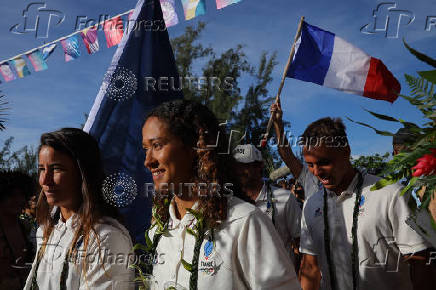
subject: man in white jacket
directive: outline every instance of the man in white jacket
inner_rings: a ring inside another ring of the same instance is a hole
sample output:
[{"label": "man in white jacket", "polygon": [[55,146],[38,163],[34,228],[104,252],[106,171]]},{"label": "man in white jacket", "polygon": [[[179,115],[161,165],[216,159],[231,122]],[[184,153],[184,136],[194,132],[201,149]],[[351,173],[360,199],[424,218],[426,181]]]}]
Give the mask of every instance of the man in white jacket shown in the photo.
[{"label": "man in white jacket", "polygon": [[254,202],[257,208],[270,217],[286,248],[290,254],[291,258],[295,265],[295,260],[290,247],[297,244],[300,236],[300,226],[301,210],[297,200],[293,194],[288,190],[272,186],[268,180],[264,182],[262,173],[264,165],[261,153],[254,145],[250,144],[239,145],[234,149],[233,154],[234,158],[238,161],[237,166],[238,177],[241,182],[242,189],[245,195]]}]

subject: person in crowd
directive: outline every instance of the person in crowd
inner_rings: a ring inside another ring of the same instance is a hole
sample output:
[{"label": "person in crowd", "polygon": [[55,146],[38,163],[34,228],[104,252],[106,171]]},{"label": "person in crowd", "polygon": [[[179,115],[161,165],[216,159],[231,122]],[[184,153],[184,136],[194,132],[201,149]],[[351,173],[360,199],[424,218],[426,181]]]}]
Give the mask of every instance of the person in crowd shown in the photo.
[{"label": "person in crowd", "polygon": [[35,183],[32,177],[27,174],[17,171],[0,171],[0,289],[16,289],[23,288],[25,280],[29,272],[29,268],[25,264],[34,258],[34,251],[31,236],[31,229],[27,227],[25,221],[19,218],[26,204],[26,200],[35,190]]},{"label": "person in crowd", "polygon": [[393,149],[393,153],[392,153],[394,156],[398,154],[402,151],[406,151],[408,150],[407,145],[408,144],[414,143],[416,136],[407,128],[400,128],[394,135],[392,141]]},{"label": "person in crowd", "polygon": [[[298,241],[300,236],[300,228],[301,210],[295,197],[291,194],[289,190],[272,186],[269,181],[264,181],[263,176],[264,164],[261,152],[253,144],[246,144],[244,145],[237,145],[233,151],[233,156],[236,161],[235,172],[240,181],[242,192],[263,212],[270,217],[281,238],[286,249],[290,250],[292,245],[298,245]],[[295,264],[295,258],[291,251],[289,251],[291,259]]]},{"label": "person in crowd", "polygon": [[281,188],[286,190],[287,188],[288,190],[288,184],[286,180],[287,179],[281,179],[277,181],[277,186]]},{"label": "person in crowd", "polygon": [[233,170],[234,162],[232,154],[226,154],[227,148],[226,135],[213,113],[205,106],[192,101],[178,100],[165,103],[154,109],[148,116],[142,129],[143,139],[143,146],[146,152],[145,165],[152,173],[155,193],[153,203],[153,219],[151,228],[148,232],[150,253],[156,258],[151,271],[161,289],[225,289],[300,289],[291,261],[270,219],[253,205],[238,198],[242,196]]},{"label": "person in crowd", "polygon": [[295,182],[295,184],[293,186],[293,193],[296,197],[301,209],[302,209],[305,199],[305,195],[303,186],[297,182]]},{"label": "person in crowd", "polygon": [[402,187],[398,184],[392,184],[373,192],[369,189],[381,178],[354,169],[350,161],[350,148],[344,125],[340,119],[323,118],[308,125],[302,136],[304,141],[303,154],[309,170],[322,183],[323,188],[306,199],[302,214],[300,251],[304,254],[300,271],[302,289],[413,289],[428,289],[428,279],[423,275],[420,284],[412,284],[409,273],[409,265],[406,260],[420,261],[421,265],[425,267],[428,245],[422,237],[411,229],[405,222],[411,211],[407,205],[408,197],[400,195]]},{"label": "person in crowd", "polygon": [[295,185],[296,181],[295,178],[292,177],[287,180],[288,187],[289,185],[289,190],[291,190],[293,185]]},{"label": "person in crowd", "polygon": [[[402,152],[410,151],[409,145],[414,143],[416,140],[416,136],[409,128],[403,127],[398,130],[394,135],[392,140],[393,152],[392,154],[395,156]],[[411,195],[415,201],[418,208],[423,204],[421,200],[426,189],[425,186],[419,189],[414,189],[411,194]],[[411,267],[410,272],[412,281],[416,283],[420,283],[419,279],[420,279],[422,274],[422,270],[418,263],[418,266]],[[433,220],[436,220],[436,197],[432,196],[427,208],[430,215],[432,216]],[[410,176],[400,181],[402,185],[406,186],[409,182],[411,177]],[[432,285],[436,284],[436,275],[430,275],[427,277],[431,277],[433,281]],[[435,252],[434,248],[430,251]],[[416,263],[415,261],[411,261],[412,263]]]},{"label": "person in crowd", "polygon": [[37,221],[39,225],[37,233],[37,254],[32,265],[31,271],[27,279],[25,289],[116,289],[113,284],[118,281],[132,281],[134,273],[128,267],[132,244],[128,231],[117,220],[117,211],[105,202],[102,195],[102,183],[104,176],[97,142],[88,134],[79,129],[65,128],[58,131],[42,134],[38,151],[38,161],[39,183],[42,189],[39,195],[37,205]]},{"label": "person in crowd", "polygon": [[278,151],[283,161],[289,169],[292,174],[297,182],[302,186],[305,193],[306,198],[310,197],[313,194],[319,190],[322,186],[321,182],[312,174],[305,164],[302,163],[293,153],[291,147],[294,144],[290,144],[285,135],[284,127],[283,123],[282,118],[283,113],[281,109],[280,102],[274,103],[271,107],[271,111],[273,118],[273,123],[275,131],[277,137]]}]

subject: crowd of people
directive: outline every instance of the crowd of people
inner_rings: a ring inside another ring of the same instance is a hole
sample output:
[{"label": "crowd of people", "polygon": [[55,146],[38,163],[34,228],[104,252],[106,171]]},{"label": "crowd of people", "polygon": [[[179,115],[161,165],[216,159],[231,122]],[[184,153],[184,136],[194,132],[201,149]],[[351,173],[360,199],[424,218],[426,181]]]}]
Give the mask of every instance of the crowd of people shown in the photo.
[{"label": "crowd of people", "polygon": [[[162,104],[149,113],[142,127],[142,141],[145,154],[144,166],[152,173],[154,190],[151,226],[146,232],[146,245],[135,247],[118,211],[103,200],[102,191],[104,174],[97,142],[91,136],[79,129],[66,128],[42,135],[38,152],[38,189],[32,178],[21,173],[1,172],[0,219],[0,289],[135,289],[134,279],[155,289],[371,289],[435,289],[436,267],[430,258],[433,248],[404,222],[411,213],[408,204],[410,196],[400,196],[402,184],[392,184],[375,191],[369,190],[380,178],[353,167],[350,160],[351,151],[345,127],[340,119],[322,118],[308,125],[302,136],[303,162],[295,156],[284,134],[280,102],[271,106],[278,151],[293,177],[274,180],[266,177],[263,154],[256,145],[248,144],[237,145],[230,154],[225,154],[228,140],[215,115],[205,106],[192,101],[178,100]],[[140,253],[152,258],[137,263]],[[405,150],[396,146],[397,151]]]}]

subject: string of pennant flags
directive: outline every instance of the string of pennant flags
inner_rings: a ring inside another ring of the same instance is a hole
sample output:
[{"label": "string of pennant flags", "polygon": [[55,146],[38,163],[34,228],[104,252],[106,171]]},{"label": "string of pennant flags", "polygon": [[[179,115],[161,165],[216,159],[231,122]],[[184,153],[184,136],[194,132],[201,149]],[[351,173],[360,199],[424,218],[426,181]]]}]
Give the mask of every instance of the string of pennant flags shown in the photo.
[{"label": "string of pennant flags", "polygon": [[[87,50],[88,54],[92,55],[100,50],[97,31],[100,26],[102,27],[105,35],[107,48],[115,46],[119,44],[125,32],[125,29],[122,17],[128,15],[128,22],[133,14],[133,9],[91,26],[79,31],[74,32],[69,35],[60,38],[6,60],[0,61],[0,74],[7,83],[18,78],[23,78],[31,74],[28,66],[25,60],[25,56],[31,64],[35,72],[42,71],[48,69],[47,60],[49,56],[53,53],[60,41],[65,57],[65,63],[81,57],[80,44],[80,37]],[[181,0],[186,21],[205,14],[206,10],[205,0]],[[165,24],[167,28],[179,24],[179,19],[175,7],[175,0],[160,0]],[[241,2],[243,0],[216,0],[217,9],[221,9],[233,4]]]}]

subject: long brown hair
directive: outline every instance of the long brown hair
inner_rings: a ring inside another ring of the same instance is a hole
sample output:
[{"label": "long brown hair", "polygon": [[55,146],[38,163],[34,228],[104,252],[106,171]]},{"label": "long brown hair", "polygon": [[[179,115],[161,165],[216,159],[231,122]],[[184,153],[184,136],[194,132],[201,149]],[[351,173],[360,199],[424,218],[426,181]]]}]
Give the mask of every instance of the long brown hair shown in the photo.
[{"label": "long brown hair", "polygon": [[[88,246],[91,233],[95,235],[99,244],[98,236],[94,226],[105,216],[116,218],[119,217],[117,210],[105,202],[101,190],[102,182],[104,178],[104,173],[100,157],[98,144],[90,135],[79,129],[73,128],[64,128],[53,132],[42,134],[38,151],[39,152],[43,146],[48,146],[67,155],[75,161],[81,177],[81,184],[80,205],[77,212],[78,218],[78,225],[70,249],[69,254],[76,254],[77,248],[75,246],[79,238],[83,236],[84,249],[86,250]],[[36,215],[38,224],[43,227],[43,249],[47,246],[48,241],[58,217],[52,215],[53,207],[48,204],[45,195],[41,190],[37,204]],[[44,250],[41,250],[40,255],[44,256]]]},{"label": "long brown hair", "polygon": [[[218,121],[214,114],[205,106],[197,102],[185,100],[177,100],[161,104],[148,114],[147,119],[151,117],[156,117],[161,121],[165,122],[171,134],[182,141],[184,145],[195,150],[194,164],[192,169],[195,183],[218,184],[222,186],[226,184],[232,184],[231,189],[235,195],[240,195],[240,187],[232,171],[234,160],[228,147],[227,137],[223,126],[220,126]],[[209,228],[215,228],[220,221],[227,219],[227,195],[222,192],[212,191],[205,195],[200,195],[198,210],[202,213]],[[169,218],[167,196],[159,194],[155,194],[153,201],[157,213],[162,221],[166,222]]]}]

